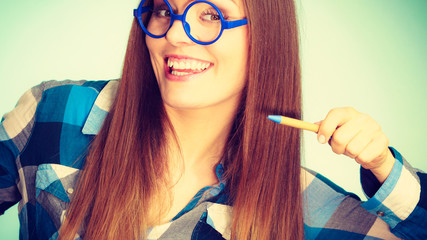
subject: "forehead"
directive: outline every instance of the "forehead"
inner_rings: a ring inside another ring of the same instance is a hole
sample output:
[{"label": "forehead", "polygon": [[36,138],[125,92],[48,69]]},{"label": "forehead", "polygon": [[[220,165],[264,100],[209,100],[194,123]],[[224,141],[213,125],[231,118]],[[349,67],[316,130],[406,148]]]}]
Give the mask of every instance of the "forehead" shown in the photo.
[{"label": "forehead", "polygon": [[[243,7],[243,0],[204,0],[202,1],[207,1],[215,4],[215,5],[219,4],[218,5],[224,4],[225,5],[229,5],[231,4],[239,7]],[[172,5],[187,5],[191,3],[192,2],[197,1],[195,0],[166,0]],[[141,0],[149,2],[148,1],[156,3],[165,1],[163,0]]]}]

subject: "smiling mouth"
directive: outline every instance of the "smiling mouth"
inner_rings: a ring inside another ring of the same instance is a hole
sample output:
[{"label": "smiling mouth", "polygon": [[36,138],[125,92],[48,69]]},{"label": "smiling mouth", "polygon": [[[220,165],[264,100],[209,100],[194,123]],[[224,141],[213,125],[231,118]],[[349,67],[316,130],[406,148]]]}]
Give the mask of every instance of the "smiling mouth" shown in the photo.
[{"label": "smiling mouth", "polygon": [[181,76],[200,73],[206,70],[212,64],[208,62],[203,62],[198,60],[192,59],[183,59],[172,57],[168,57],[166,60],[169,74],[171,74],[177,76]]}]

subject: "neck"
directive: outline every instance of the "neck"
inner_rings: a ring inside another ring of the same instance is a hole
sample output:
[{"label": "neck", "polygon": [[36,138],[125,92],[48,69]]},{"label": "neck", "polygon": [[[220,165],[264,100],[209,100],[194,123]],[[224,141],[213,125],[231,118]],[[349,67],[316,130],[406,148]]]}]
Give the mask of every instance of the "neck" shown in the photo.
[{"label": "neck", "polygon": [[185,169],[197,169],[215,166],[220,160],[233,120],[234,120],[238,103],[237,102],[231,106],[226,107],[222,106],[213,106],[208,108],[198,109],[176,109],[169,106],[165,107],[170,120],[174,128],[179,145],[180,151],[171,151],[172,156],[168,159],[183,159]]}]

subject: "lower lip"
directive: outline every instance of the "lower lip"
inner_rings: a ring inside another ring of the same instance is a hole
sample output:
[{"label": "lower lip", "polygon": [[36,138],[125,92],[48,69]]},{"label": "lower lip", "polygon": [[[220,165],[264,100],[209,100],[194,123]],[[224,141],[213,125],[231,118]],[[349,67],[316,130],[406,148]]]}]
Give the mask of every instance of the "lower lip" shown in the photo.
[{"label": "lower lip", "polygon": [[209,67],[204,70],[200,72],[187,74],[188,75],[180,75],[182,76],[175,75],[170,73],[170,66],[169,68],[166,62],[164,65],[166,79],[170,81],[182,82],[191,80],[191,79],[200,75],[201,74],[205,73],[210,67]]}]

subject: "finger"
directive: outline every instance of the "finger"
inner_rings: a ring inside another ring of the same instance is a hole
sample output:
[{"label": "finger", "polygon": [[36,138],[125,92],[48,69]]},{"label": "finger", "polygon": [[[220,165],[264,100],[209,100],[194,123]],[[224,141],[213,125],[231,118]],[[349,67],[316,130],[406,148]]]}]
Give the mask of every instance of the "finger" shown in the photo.
[{"label": "finger", "polygon": [[330,139],[330,138],[338,127],[342,125],[346,122],[350,120],[357,112],[352,108],[337,108],[330,110],[326,117],[322,122],[319,128],[318,135],[318,141],[321,143],[326,143],[326,139]]},{"label": "finger", "polygon": [[[330,143],[333,151],[339,154],[344,154],[354,159],[360,152],[372,139],[378,130],[377,123],[371,118],[367,114],[358,113],[357,115],[343,125],[339,127],[333,134],[332,139]],[[350,143],[353,142],[353,144]]]},{"label": "finger", "polygon": [[373,141],[372,135],[373,134],[365,131],[361,131],[349,142],[345,150],[344,155],[354,159],[359,156],[364,149]]},{"label": "finger", "polygon": [[379,167],[385,160],[386,156],[387,156],[388,146],[388,139],[383,133],[379,134],[373,139],[371,143],[367,145],[355,159],[358,163],[362,165],[365,169],[370,169]]},{"label": "finger", "polygon": [[315,122],[314,124],[319,125],[321,125],[322,121],[317,121],[319,122]]},{"label": "finger", "polygon": [[348,145],[352,140],[354,138],[361,132],[358,121],[356,121],[350,120],[350,121],[340,127],[337,128],[333,134],[332,137],[329,142],[331,146],[333,152],[337,153],[338,154],[344,154]]}]

